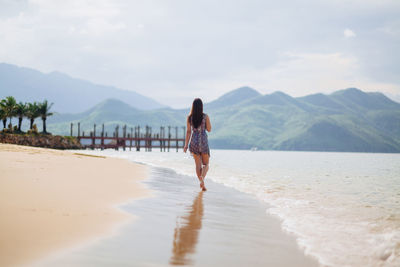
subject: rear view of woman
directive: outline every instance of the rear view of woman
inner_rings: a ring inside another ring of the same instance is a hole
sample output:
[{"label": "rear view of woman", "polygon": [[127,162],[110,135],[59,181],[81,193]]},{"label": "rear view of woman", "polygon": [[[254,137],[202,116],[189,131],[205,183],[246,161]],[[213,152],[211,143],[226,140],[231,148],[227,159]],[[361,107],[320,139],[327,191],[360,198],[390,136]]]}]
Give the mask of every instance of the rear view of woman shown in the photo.
[{"label": "rear view of woman", "polygon": [[208,144],[208,140],[206,130],[209,132],[211,131],[211,125],[210,120],[207,114],[203,113],[203,104],[200,98],[196,98],[193,102],[191,110],[189,115],[187,119],[187,129],[184,150],[186,153],[189,143],[189,149],[195,161],[196,169],[196,173],[198,178],[200,182],[200,188],[204,191],[206,191],[204,180],[209,168],[209,162],[210,152]]}]

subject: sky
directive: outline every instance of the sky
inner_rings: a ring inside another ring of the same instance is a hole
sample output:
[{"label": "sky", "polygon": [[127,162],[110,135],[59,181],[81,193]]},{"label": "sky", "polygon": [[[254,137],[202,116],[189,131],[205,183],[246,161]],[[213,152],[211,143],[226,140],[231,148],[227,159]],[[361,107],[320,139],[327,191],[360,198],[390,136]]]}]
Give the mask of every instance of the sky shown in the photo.
[{"label": "sky", "polygon": [[250,86],[264,94],[276,91],[282,91],[292,96],[300,96],[320,92],[327,94],[340,89],[356,87],[365,91],[379,91],[400,98],[400,0],[311,0],[307,1],[285,0],[276,1],[262,0],[204,0],[200,1],[182,0],[0,0],[0,62],[33,68],[46,73],[56,71],[99,84],[110,85],[123,89],[132,90],[175,108],[188,107],[194,97],[201,97],[205,103],[241,86]]}]

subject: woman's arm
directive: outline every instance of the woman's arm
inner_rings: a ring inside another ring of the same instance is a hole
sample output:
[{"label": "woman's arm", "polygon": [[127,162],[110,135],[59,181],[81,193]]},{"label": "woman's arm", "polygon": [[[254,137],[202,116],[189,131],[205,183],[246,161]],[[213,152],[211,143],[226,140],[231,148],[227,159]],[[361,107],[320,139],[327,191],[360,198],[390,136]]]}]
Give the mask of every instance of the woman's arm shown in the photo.
[{"label": "woman's arm", "polygon": [[187,119],[187,128],[186,132],[185,143],[183,151],[186,153],[188,146],[189,141],[191,133],[191,126],[189,122],[189,116]]},{"label": "woman's arm", "polygon": [[211,125],[210,120],[208,114],[206,117],[206,130],[209,132],[211,132]]}]

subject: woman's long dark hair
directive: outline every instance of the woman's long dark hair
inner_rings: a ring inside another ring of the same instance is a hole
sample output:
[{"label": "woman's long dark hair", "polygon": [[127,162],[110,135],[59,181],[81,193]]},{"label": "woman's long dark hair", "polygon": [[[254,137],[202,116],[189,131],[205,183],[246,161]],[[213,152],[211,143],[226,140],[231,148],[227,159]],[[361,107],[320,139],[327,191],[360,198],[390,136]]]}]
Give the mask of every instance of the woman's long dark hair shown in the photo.
[{"label": "woman's long dark hair", "polygon": [[200,125],[202,121],[203,117],[203,104],[201,99],[199,98],[195,98],[192,105],[192,108],[189,115],[189,121],[194,128],[198,128]]}]

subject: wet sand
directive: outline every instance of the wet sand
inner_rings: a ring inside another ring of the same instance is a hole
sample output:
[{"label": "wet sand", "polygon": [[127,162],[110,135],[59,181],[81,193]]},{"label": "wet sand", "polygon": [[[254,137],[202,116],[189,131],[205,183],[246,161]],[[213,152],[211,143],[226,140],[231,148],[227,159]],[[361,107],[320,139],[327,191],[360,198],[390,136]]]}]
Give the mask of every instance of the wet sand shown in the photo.
[{"label": "wet sand", "polygon": [[88,247],[63,254],[43,262],[39,266],[203,266],[318,266],[317,260],[306,256],[298,246],[293,236],[282,231],[280,221],[266,213],[268,206],[249,195],[210,181],[206,183],[209,191],[201,192],[197,182],[193,178],[178,174],[171,170],[159,168],[151,168],[150,177],[144,183],[155,192],[153,197],[139,200],[123,206],[125,211],[139,216],[134,223],[123,226],[119,234]]},{"label": "wet sand", "polygon": [[143,184],[137,183],[147,177],[147,167],[120,159],[91,156],[71,152],[4,144],[0,145],[0,266],[19,266],[25,264],[29,265],[50,255],[81,244],[110,236],[116,233],[117,226],[130,222],[134,214],[118,209],[117,205],[148,195],[149,191]]}]

